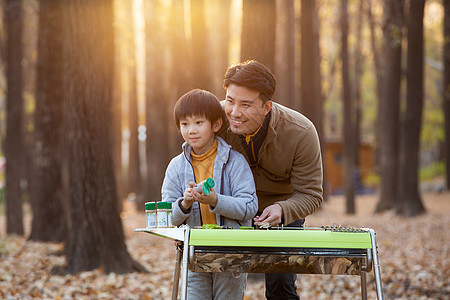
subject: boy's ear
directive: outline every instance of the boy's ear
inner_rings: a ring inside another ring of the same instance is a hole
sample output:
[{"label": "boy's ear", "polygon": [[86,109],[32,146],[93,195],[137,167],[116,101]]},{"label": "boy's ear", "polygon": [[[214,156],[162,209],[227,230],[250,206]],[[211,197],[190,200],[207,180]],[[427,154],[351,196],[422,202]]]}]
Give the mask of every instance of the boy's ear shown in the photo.
[{"label": "boy's ear", "polygon": [[223,124],[223,119],[221,118],[219,118],[214,122],[213,127],[213,131],[216,133],[220,130]]}]

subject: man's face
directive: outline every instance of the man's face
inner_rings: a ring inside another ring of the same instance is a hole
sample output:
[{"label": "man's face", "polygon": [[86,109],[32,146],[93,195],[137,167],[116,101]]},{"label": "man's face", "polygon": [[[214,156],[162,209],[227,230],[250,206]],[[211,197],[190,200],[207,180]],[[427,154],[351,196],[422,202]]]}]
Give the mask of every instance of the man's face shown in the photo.
[{"label": "man's face", "polygon": [[256,131],[264,121],[265,117],[272,107],[272,103],[270,100],[264,104],[262,100],[259,97],[259,92],[255,90],[246,87],[230,84],[227,89],[225,103],[224,107],[225,113],[230,124],[230,128],[233,133],[240,134],[247,134],[247,135],[255,133]]}]

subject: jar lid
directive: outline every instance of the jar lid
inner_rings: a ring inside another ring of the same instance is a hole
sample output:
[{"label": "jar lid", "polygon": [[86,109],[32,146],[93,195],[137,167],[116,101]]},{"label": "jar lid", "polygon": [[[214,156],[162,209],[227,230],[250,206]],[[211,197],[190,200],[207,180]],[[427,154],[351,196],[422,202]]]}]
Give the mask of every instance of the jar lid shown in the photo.
[{"label": "jar lid", "polygon": [[154,202],[146,202],[145,205],[145,210],[155,210],[156,208],[156,203]]},{"label": "jar lid", "polygon": [[160,209],[172,209],[172,202],[168,202],[160,201],[161,202],[157,202],[157,208]]}]

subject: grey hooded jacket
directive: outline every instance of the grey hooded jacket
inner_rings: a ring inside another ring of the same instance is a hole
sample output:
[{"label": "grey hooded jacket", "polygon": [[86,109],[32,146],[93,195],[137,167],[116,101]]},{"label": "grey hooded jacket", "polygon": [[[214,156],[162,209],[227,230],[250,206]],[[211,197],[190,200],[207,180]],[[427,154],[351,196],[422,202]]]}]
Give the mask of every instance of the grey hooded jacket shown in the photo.
[{"label": "grey hooded jacket", "polygon": [[[237,228],[241,226],[251,226],[251,220],[255,215],[257,211],[258,203],[255,186],[252,173],[245,158],[239,153],[235,151],[220,137],[215,137],[218,141],[218,148],[213,171],[213,178],[215,182],[215,190],[218,196],[217,204],[213,209],[210,205],[210,211],[216,214],[217,224],[230,227]],[[195,202],[188,213],[184,213],[180,207],[179,202],[183,200],[184,192],[190,181],[196,182],[193,169],[191,162],[191,147],[186,143],[184,143],[182,153],[172,159],[167,168],[162,188],[162,201],[175,202],[172,206],[173,225],[178,226],[182,224],[186,224],[192,227],[202,225],[199,203]]]}]

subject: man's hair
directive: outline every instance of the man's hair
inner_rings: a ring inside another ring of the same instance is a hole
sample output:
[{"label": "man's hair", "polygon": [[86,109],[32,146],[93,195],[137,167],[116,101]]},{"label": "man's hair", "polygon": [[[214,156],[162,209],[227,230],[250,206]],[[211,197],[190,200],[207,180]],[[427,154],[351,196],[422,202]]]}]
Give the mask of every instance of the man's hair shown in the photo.
[{"label": "man's hair", "polygon": [[179,98],[174,107],[173,116],[178,129],[180,129],[180,120],[186,117],[191,116],[205,116],[213,125],[220,117],[224,123],[226,118],[222,107],[218,99],[215,95],[208,91],[200,89],[194,89],[184,94],[184,95]]},{"label": "man's hair", "polygon": [[230,66],[227,70],[224,77],[223,86],[226,90],[230,84],[234,84],[252,89],[259,92],[259,96],[264,103],[271,100],[276,88],[276,81],[274,76],[270,70],[260,62],[253,60],[248,60],[248,61]]}]

